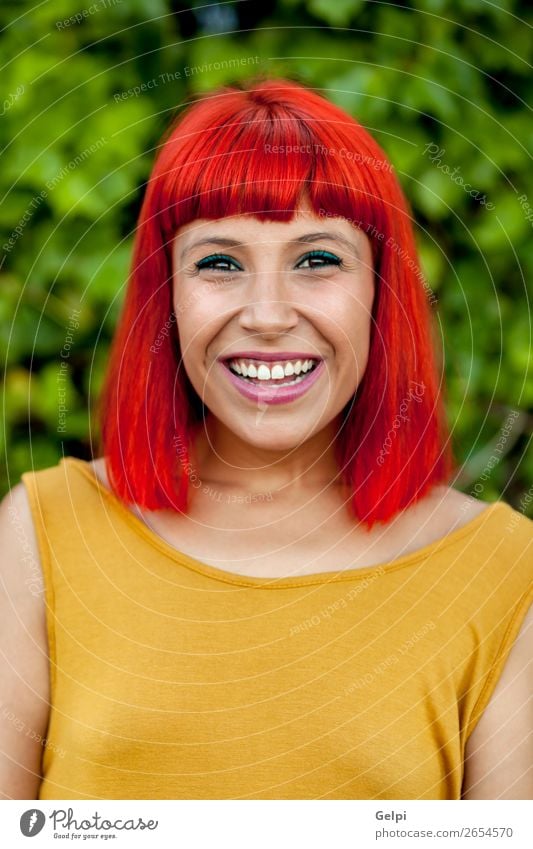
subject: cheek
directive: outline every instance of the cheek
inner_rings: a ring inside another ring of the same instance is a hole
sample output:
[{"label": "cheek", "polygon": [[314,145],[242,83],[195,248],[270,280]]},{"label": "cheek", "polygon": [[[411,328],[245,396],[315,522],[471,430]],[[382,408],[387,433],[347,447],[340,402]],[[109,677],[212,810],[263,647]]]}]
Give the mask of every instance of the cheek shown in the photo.
[{"label": "cheek", "polygon": [[373,322],[372,311],[373,295],[372,291],[360,293],[355,297],[351,291],[341,291],[329,297],[318,306],[315,303],[315,313],[317,317],[317,325],[324,336],[329,340],[336,350],[336,354],[343,359],[356,356],[357,360],[366,356]]},{"label": "cheek", "polygon": [[181,313],[177,313],[177,329],[179,346],[182,359],[188,368],[203,361],[205,357],[205,347],[206,343],[205,334],[205,325],[195,311],[189,308]]},{"label": "cheek", "polygon": [[188,374],[198,374],[202,372],[209,357],[210,345],[223,328],[225,321],[223,313],[224,307],[213,296],[209,297],[203,296],[196,290],[192,290],[188,293],[184,293],[179,299],[175,298],[174,307],[177,319],[177,328],[178,340],[182,358]]},{"label": "cheek", "polygon": [[202,399],[205,391],[205,365],[206,355],[205,350],[208,343],[202,330],[203,325],[197,318],[195,311],[189,308],[181,313],[177,313],[177,335],[180,353],[180,370],[185,373],[197,394]]},{"label": "cheek", "polygon": [[372,313],[374,298],[374,289],[373,274],[368,274],[359,280],[355,291],[352,289],[344,292],[342,299],[342,328],[351,344],[358,359],[362,356],[366,360],[373,321]]}]

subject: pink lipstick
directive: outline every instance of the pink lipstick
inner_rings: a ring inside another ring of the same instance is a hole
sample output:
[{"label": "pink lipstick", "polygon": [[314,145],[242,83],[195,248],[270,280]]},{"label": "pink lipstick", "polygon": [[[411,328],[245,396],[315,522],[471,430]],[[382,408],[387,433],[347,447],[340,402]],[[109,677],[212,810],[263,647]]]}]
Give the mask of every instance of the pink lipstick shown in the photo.
[{"label": "pink lipstick", "polygon": [[259,383],[249,381],[245,378],[238,375],[231,370],[227,362],[219,360],[219,365],[232,384],[244,397],[257,403],[276,404],[288,403],[297,399],[304,395],[320,377],[324,369],[324,364],[321,359],[313,369],[305,374],[293,385],[277,386],[271,383],[263,386]]}]

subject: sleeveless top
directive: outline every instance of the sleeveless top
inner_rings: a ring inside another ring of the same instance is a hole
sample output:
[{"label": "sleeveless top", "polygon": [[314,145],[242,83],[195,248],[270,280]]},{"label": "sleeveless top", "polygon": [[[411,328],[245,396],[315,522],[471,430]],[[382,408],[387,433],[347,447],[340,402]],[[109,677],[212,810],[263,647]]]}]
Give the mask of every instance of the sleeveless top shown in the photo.
[{"label": "sleeveless top", "polygon": [[494,690],[505,661],[533,599],[532,564],[533,522],[504,502],[496,502],[443,539],[394,561],[376,566],[280,578],[246,577],[198,561],[165,542],[98,480],[87,462],[67,456],[57,466],[21,475],[28,492],[43,567],[51,677],[51,712],[42,765],[41,799],[460,799],[465,745]]}]

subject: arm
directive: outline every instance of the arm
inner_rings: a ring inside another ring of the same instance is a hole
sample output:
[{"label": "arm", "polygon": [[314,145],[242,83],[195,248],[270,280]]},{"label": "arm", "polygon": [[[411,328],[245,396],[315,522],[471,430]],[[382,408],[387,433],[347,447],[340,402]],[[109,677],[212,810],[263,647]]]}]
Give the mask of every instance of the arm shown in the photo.
[{"label": "arm", "polygon": [[49,667],[45,612],[44,587],[36,539],[25,487],[20,482],[5,497],[0,504],[0,799],[37,799],[41,780],[41,761],[49,714]]},{"label": "arm", "polygon": [[465,754],[465,768],[462,799],[533,799],[533,702],[532,698],[533,682],[533,607],[531,607],[518,636],[512,647],[492,697],[467,742]]}]

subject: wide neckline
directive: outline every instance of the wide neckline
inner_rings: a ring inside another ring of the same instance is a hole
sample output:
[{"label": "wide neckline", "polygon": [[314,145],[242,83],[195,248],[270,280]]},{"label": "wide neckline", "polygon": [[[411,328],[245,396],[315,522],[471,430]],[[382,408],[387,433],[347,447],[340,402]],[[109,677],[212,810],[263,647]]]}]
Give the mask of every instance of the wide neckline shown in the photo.
[{"label": "wide neckline", "polygon": [[114,493],[101,482],[86,460],[70,456],[65,456],[58,462],[70,465],[79,470],[120,513],[134,530],[168,557],[193,571],[224,582],[242,586],[257,587],[268,589],[286,588],[351,580],[359,580],[386,573],[414,564],[426,559],[437,549],[442,550],[473,531],[495,512],[498,508],[512,509],[506,502],[500,501],[488,503],[486,508],[467,523],[437,540],[412,552],[390,561],[359,568],[355,567],[333,571],[324,571],[306,575],[279,577],[243,576],[203,562],[188,554],[179,550],[154,531],[128,508]]}]

